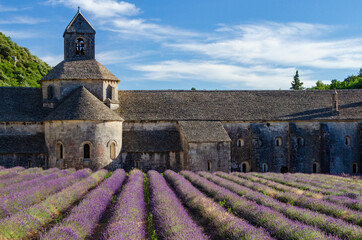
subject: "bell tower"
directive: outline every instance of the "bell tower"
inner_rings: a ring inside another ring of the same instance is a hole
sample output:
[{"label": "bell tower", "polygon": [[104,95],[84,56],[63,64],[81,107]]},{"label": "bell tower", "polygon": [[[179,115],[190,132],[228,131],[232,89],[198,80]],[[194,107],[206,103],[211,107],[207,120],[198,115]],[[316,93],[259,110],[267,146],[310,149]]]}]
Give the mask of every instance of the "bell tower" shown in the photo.
[{"label": "bell tower", "polygon": [[82,14],[79,7],[77,13],[67,27],[63,35],[64,41],[64,60],[76,60],[91,59],[95,59],[95,30]]}]

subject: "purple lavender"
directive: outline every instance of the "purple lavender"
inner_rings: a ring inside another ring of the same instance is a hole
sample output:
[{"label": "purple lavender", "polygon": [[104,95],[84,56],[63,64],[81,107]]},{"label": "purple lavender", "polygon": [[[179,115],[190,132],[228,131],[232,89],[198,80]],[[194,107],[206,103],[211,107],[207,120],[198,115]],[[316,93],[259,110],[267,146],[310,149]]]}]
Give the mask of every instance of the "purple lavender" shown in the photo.
[{"label": "purple lavender", "polygon": [[218,176],[205,172],[198,172],[201,176],[244,197],[249,200],[253,201],[264,206],[269,207],[274,210],[283,213],[287,217],[291,219],[300,221],[312,226],[316,226],[326,232],[344,239],[359,239],[362,234],[362,228],[358,226],[348,223],[342,220],[338,219],[322,214],[309,210],[297,207],[277,201],[271,197],[263,195],[262,193],[256,192],[251,190],[253,185],[259,185],[256,183],[251,183],[251,187],[244,187],[245,182],[249,182],[248,181],[226,173],[220,172],[215,173]]},{"label": "purple lavender", "polygon": [[114,213],[103,235],[104,239],[114,240],[123,239],[137,239],[139,240],[146,239],[146,209],[144,199],[144,191],[143,187],[144,181],[144,176],[142,172],[137,169],[133,169],[130,173],[126,183],[119,196],[113,210]]},{"label": "purple lavender", "polygon": [[23,171],[26,169],[22,167],[12,167],[14,168],[5,169],[1,170],[0,173],[0,180],[5,179],[7,179],[11,177],[17,176],[19,172]]},{"label": "purple lavender", "polygon": [[0,239],[24,239],[29,233],[33,233],[39,230],[43,226],[48,224],[63,211],[70,207],[88,192],[88,190],[96,186],[104,179],[108,172],[103,169],[94,173],[90,176],[49,197],[44,201],[14,215],[1,220],[0,223]]},{"label": "purple lavender", "polygon": [[49,174],[50,174],[60,170],[56,168],[52,168],[44,171],[40,168],[31,168],[21,172],[19,175],[12,178],[0,180],[0,189],[6,186],[7,187],[8,187],[16,183],[18,183],[31,180]]},{"label": "purple lavender", "polygon": [[336,237],[328,236],[318,229],[299,222],[290,220],[280,213],[269,208],[260,205],[236,194],[205,179],[189,171],[182,171],[181,174],[185,176],[188,180],[218,201],[224,201],[226,206],[231,208],[239,216],[247,220],[252,224],[261,226],[268,230],[274,237],[281,239],[319,239],[323,240],[328,239],[339,239]]},{"label": "purple lavender", "polygon": [[6,169],[5,167],[1,166],[0,167],[0,171]]},{"label": "purple lavender", "polygon": [[42,201],[49,196],[61,190],[90,175],[91,171],[90,169],[84,169],[76,172],[68,176],[63,177],[54,179],[29,188],[18,192],[12,193],[4,197],[0,197],[0,219],[11,215],[30,206],[38,203]]},{"label": "purple lavender", "polygon": [[157,171],[152,170],[147,173],[149,179],[151,212],[152,212],[157,234],[163,239],[168,240],[196,239],[200,240],[205,239],[209,239],[196,224],[192,220],[175,194],[168,186],[165,180]]},{"label": "purple lavender", "polygon": [[164,175],[168,182],[173,185],[177,193],[188,207],[196,212],[206,219],[210,227],[214,228],[216,234],[219,238],[224,239],[272,239],[264,229],[255,227],[244,220],[236,217],[232,214],[227,212],[224,208],[209,198],[206,197],[183,177],[171,170],[166,170]]},{"label": "purple lavender", "polygon": [[81,203],[71,211],[70,215],[59,224],[53,228],[46,234],[41,237],[41,239],[53,240],[59,239],[59,236],[63,236],[61,239],[81,240],[91,236],[92,232],[102,217],[113,195],[121,186],[126,177],[126,174],[124,170],[117,169],[111,176],[99,185],[96,189],[89,193]]}]

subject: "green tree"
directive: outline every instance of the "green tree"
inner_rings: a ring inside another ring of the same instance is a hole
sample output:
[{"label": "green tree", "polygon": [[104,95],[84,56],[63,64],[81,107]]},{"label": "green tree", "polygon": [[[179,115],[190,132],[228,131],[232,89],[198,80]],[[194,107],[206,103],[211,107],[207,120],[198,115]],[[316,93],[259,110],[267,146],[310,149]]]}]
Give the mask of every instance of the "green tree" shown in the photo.
[{"label": "green tree", "polygon": [[303,86],[302,88],[303,82],[300,81],[299,76],[298,70],[296,70],[296,75],[295,73],[294,78],[292,82],[291,83],[292,87],[289,89],[296,90],[301,90],[305,88]]}]

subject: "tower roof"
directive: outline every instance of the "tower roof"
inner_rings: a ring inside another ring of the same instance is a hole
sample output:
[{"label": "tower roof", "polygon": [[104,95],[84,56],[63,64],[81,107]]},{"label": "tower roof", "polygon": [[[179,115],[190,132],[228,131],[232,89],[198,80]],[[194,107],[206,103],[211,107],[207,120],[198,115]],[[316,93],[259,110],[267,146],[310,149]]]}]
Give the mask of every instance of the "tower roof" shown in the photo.
[{"label": "tower roof", "polygon": [[55,109],[55,110],[48,115],[45,120],[86,120],[117,121],[124,121],[121,117],[115,113],[110,109],[96,97],[91,93],[83,86],[77,88],[70,93]]},{"label": "tower roof", "polygon": [[64,60],[57,65],[45,76],[40,80],[52,80],[56,79],[73,80],[82,79],[111,80],[115,80],[119,81],[119,79],[112,74],[107,68],[100,63],[94,59],[88,60],[78,60],[68,61]]},{"label": "tower roof", "polygon": [[67,33],[88,33],[95,34],[96,32],[92,26],[83,15],[78,8],[78,11],[72,20],[68,25],[65,30],[63,36]]}]

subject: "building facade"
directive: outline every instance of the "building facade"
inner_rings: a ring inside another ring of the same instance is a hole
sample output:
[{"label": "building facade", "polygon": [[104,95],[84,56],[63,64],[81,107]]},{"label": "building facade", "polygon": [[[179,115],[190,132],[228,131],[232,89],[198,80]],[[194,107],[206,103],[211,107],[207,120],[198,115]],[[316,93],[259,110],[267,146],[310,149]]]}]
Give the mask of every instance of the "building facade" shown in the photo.
[{"label": "building facade", "polygon": [[139,168],[145,171],[152,169],[163,171],[167,169],[179,170],[184,169],[214,171],[238,171],[326,173],[361,173],[362,153],[362,90],[316,91],[174,91],[118,91],[118,85],[120,81],[100,63],[95,58],[95,30],[79,11],[64,31],[64,60],[52,69],[41,81],[41,88],[0,87],[0,98],[3,103],[0,107],[0,165],[6,166],[78,168],[89,167],[93,169],[106,168],[123,168],[127,170]]}]

